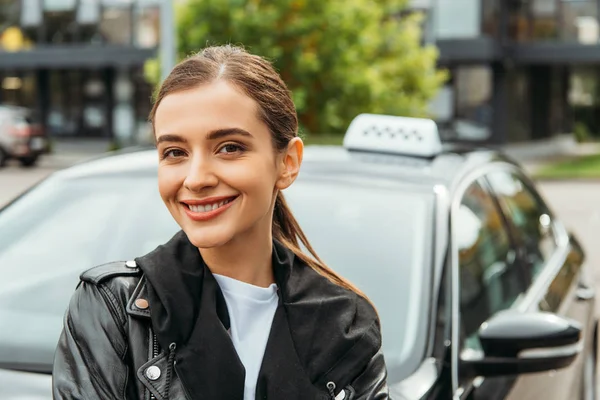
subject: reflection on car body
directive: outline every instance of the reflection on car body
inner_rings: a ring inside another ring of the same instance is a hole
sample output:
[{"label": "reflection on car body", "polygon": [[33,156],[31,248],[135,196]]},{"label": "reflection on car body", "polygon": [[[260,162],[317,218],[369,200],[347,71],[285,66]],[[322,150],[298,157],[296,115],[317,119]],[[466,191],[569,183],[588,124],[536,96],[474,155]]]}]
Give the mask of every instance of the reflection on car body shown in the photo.
[{"label": "reflection on car body", "polygon": [[[300,179],[284,194],[319,255],[330,265],[359,286],[376,304],[382,321],[384,350],[389,373],[388,382],[394,399],[595,399],[596,321],[594,317],[594,295],[583,250],[547,206],[520,166],[494,151],[441,144],[432,121],[364,115],[354,120],[345,138],[345,147],[307,147]],[[154,149],[113,155],[58,172],[0,211],[0,268],[4,277],[0,286],[0,399],[20,399],[45,391],[41,398],[51,398],[50,377],[54,348],[62,327],[62,318],[81,271],[105,262],[129,259],[149,251],[170,238],[178,229],[160,199],[156,186],[156,157]]]}]

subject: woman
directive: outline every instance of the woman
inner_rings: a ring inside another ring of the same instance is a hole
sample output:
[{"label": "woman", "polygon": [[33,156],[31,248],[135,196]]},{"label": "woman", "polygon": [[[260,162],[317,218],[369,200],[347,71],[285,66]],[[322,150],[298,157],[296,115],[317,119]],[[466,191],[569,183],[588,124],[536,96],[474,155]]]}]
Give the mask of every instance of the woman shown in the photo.
[{"label": "woman", "polygon": [[[158,180],[161,197],[182,231],[151,253],[126,263],[111,263],[84,272],[69,307],[54,363],[53,390],[55,399],[198,399],[223,400],[389,399],[377,313],[362,293],[319,261],[280,193],[292,184],[299,173],[303,152],[295,108],[285,84],[267,61],[233,46],[210,47],[178,64],[161,87],[150,115],[159,155]],[[301,251],[300,242],[310,251],[312,258]]]}]

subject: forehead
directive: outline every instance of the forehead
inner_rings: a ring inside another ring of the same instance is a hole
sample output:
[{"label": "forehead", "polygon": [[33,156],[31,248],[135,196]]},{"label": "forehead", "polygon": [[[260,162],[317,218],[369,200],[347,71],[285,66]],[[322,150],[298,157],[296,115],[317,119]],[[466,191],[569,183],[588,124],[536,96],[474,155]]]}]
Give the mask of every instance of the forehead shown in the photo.
[{"label": "forehead", "polygon": [[251,129],[255,129],[262,124],[258,116],[258,105],[254,100],[232,85],[224,81],[217,81],[209,84],[205,84],[186,90],[174,92],[164,97],[157,108],[154,123],[157,135],[163,132],[176,133],[182,133],[190,129],[210,129],[235,126]]}]

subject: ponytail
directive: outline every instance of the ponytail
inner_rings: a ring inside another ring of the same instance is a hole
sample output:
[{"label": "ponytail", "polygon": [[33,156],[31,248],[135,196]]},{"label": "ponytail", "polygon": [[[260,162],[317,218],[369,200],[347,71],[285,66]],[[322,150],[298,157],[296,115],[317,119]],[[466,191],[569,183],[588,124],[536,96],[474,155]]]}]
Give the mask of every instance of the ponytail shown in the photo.
[{"label": "ponytail", "polygon": [[[325,264],[318,256],[303,232],[288,206],[282,193],[278,192],[274,208],[273,223],[273,237],[289,249],[299,258],[318,273],[327,278],[335,284],[352,291],[370,302],[366,295],[351,283],[339,275]],[[300,243],[310,252],[310,256],[301,250]]]}]

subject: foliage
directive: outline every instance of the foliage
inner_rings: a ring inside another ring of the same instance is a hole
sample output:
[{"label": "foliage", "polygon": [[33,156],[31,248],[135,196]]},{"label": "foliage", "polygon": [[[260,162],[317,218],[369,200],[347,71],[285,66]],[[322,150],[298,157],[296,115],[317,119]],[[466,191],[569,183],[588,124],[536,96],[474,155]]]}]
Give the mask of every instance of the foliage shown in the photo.
[{"label": "foliage", "polygon": [[[343,132],[349,123],[357,114],[366,112],[413,116],[425,116],[429,101],[446,78],[445,72],[436,70],[437,50],[433,47],[421,47],[421,15],[402,13],[406,6],[407,0],[189,0],[181,3],[177,11],[178,47],[180,58],[192,54],[206,46],[229,43],[243,46],[251,52],[266,57],[273,62],[292,92],[299,116],[302,130],[309,133],[324,132]],[[147,76],[157,82],[159,74],[157,62],[149,62],[146,67]]]},{"label": "foliage", "polygon": [[582,122],[576,122],[574,125],[573,133],[576,141],[581,143],[582,142],[591,141],[589,140],[593,137],[592,136],[586,124]]},{"label": "foliage", "polygon": [[301,134],[302,140],[305,145],[317,145],[338,146],[342,146],[344,136],[341,134],[316,133],[315,133],[308,134]]},{"label": "foliage", "polygon": [[595,154],[572,158],[571,158],[547,165],[535,173],[537,179],[563,179],[586,178],[600,178],[600,154]]}]

